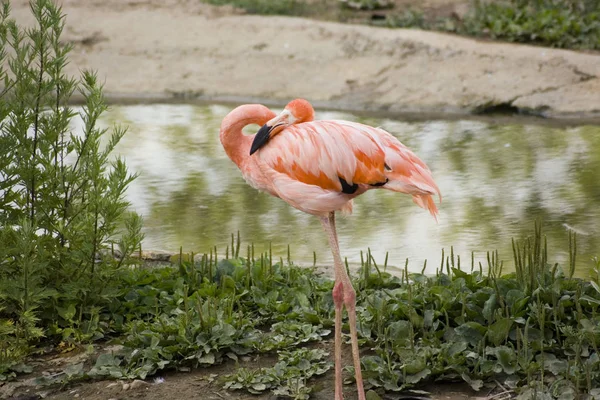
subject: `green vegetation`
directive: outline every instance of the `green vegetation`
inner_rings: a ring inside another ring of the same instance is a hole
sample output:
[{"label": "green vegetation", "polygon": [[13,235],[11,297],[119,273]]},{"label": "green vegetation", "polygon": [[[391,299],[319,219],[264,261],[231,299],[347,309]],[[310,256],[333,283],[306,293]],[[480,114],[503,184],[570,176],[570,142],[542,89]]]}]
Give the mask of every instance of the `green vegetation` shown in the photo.
[{"label": "green vegetation", "polygon": [[[545,237],[537,226],[533,236],[513,243],[516,272],[502,275],[503,263],[496,252],[488,254],[488,265],[469,263],[466,269],[458,254],[442,255],[442,262],[435,275],[405,272],[399,277],[392,276],[367,253],[354,284],[358,292],[357,306],[359,339],[363,347],[370,349],[362,358],[367,387],[380,393],[400,391],[432,380],[465,381],[477,390],[494,381],[517,392],[546,393],[551,398],[578,393],[596,393],[600,380],[600,359],[597,354],[600,341],[600,261],[590,281],[574,278],[576,255],[575,237],[569,236],[570,261],[564,268],[549,262]],[[289,260],[274,263],[268,253],[253,257],[253,247],[247,246],[247,257],[240,257],[241,242],[233,238],[221,260],[215,250],[201,256],[189,255],[176,265],[152,269],[118,269],[111,289],[114,294],[109,305],[99,308],[98,319],[103,323],[85,331],[89,334],[100,332],[104,338],[124,346],[120,351],[99,355],[91,369],[79,364],[47,379],[47,383],[62,383],[83,378],[143,379],[165,369],[187,370],[216,364],[253,353],[278,353],[279,360],[272,368],[240,369],[234,374],[219,378],[224,387],[258,393],[267,391],[297,399],[306,399],[314,389],[311,379],[328,371],[332,367],[324,351],[311,344],[331,336],[333,309],[331,293],[334,282],[311,269],[294,266]],[[83,328],[72,326],[79,333]]]},{"label": "green vegetation", "polygon": [[[4,83],[0,103],[0,382],[31,371],[28,358],[47,346],[61,352],[108,343],[123,345],[118,351],[97,354],[93,365],[77,364],[43,379],[49,384],[93,378],[143,379],[164,370],[185,370],[221,363],[254,353],[278,354],[278,362],[271,368],[243,369],[221,379],[226,388],[257,393],[268,391],[296,399],[307,399],[314,390],[313,379],[332,368],[326,353],[317,343],[331,335],[333,313],[332,280],[308,268],[296,267],[289,258],[276,262],[270,251],[255,257],[252,245],[242,257],[240,238],[233,238],[220,259],[215,248],[199,257],[181,254],[176,265],[142,269],[133,255],[142,241],[140,217],[127,212],[123,194],[135,176],[128,173],[124,162],[109,155],[126,131],[115,128],[107,138],[96,122],[106,107],[94,74],[86,71],[78,82],[63,73],[69,49],[59,39],[65,23],[61,11],[48,0],[36,0],[31,6],[38,25],[28,30],[21,29],[10,18],[7,3],[0,12],[0,66],[0,79]],[[591,280],[575,279],[576,237],[568,237],[569,261],[565,267],[549,262],[545,236],[537,225],[533,236],[512,243],[515,272],[502,275],[503,264],[497,252],[489,253],[487,265],[466,264],[451,250],[433,276],[408,272],[408,264],[400,278],[386,272],[386,261],[380,268],[368,251],[354,282],[358,292],[358,332],[365,351],[362,361],[368,390],[394,393],[432,380],[465,381],[476,390],[493,381],[520,393],[544,393],[546,398],[573,398],[577,392],[600,396],[600,358],[598,352],[600,337],[600,261]],[[86,98],[81,112],[75,113],[66,103],[76,89]]]},{"label": "green vegetation", "polygon": [[273,15],[304,15],[308,12],[309,6],[304,0],[279,0],[275,1],[269,0],[204,0],[205,2],[216,5],[232,5],[235,7],[243,9],[247,12],[252,14]]},{"label": "green vegetation", "polygon": [[454,25],[443,23],[438,25],[442,29],[446,29],[469,35],[487,37],[515,42],[532,43],[553,47],[585,49],[600,49],[600,0],[511,0],[507,2],[487,2],[476,0],[474,5],[461,24]]},{"label": "green vegetation", "polygon": [[384,9],[389,8],[393,6],[393,0],[342,0],[341,3],[342,6],[347,8],[359,10],[371,10]]},{"label": "green vegetation", "polygon": [[[79,81],[67,76],[63,72],[70,48],[59,40],[65,22],[60,9],[49,0],[36,0],[30,6],[38,25],[29,29],[20,28],[9,16],[9,3],[3,3],[0,12],[0,80],[3,86],[0,101],[0,333],[0,381],[26,369],[18,362],[42,340],[60,341],[63,347],[101,339],[108,327],[100,315],[114,300],[113,278],[121,267],[132,262],[130,256],[141,242],[141,219],[135,214],[126,212],[128,204],[124,199],[124,192],[135,176],[129,174],[122,159],[110,160],[110,153],[126,132],[116,127],[101,145],[107,131],[98,127],[98,118],[106,108],[95,74],[85,71]],[[76,113],[66,105],[75,90],[85,97],[82,112]],[[112,250],[117,246],[120,256],[113,257]],[[74,124],[80,125],[80,129],[73,129]]]},{"label": "green vegetation", "polygon": [[[469,10],[465,16],[459,19],[454,16],[428,16],[429,10],[419,8],[419,3],[414,1],[414,6],[401,11],[389,10],[383,19],[373,19],[374,23],[390,27],[407,28],[417,28],[452,32],[464,35],[490,38],[515,42],[530,43],[553,47],[581,49],[600,49],[600,0],[516,0],[492,1],[472,0]],[[348,21],[362,20],[367,23],[371,23],[370,19],[365,17],[364,10],[378,10],[392,8],[394,2],[379,0],[349,0],[345,1],[331,0],[318,1],[298,0],[275,1],[263,0],[203,0],[216,5],[230,4],[254,14],[279,15],[294,15]]]}]

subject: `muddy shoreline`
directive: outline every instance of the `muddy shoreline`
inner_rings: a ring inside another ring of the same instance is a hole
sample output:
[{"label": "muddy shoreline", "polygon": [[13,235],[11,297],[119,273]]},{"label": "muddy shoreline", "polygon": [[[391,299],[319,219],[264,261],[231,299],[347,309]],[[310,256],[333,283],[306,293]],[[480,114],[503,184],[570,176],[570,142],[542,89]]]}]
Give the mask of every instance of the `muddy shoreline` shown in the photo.
[{"label": "muddy shoreline", "polygon": [[[532,115],[578,123],[600,121],[600,53],[574,51],[485,41],[414,29],[389,29],[287,17],[244,15],[230,8],[216,7],[192,0],[115,0],[103,1],[63,0],[63,10],[68,16],[63,38],[74,45],[67,72],[78,76],[81,69],[95,69],[105,84],[106,97],[113,103],[150,102],[203,102],[236,103],[260,101],[272,106],[279,106],[296,97],[306,97],[318,108],[390,115],[464,116],[499,112]],[[13,17],[24,24],[32,21],[26,0],[13,2]]]}]

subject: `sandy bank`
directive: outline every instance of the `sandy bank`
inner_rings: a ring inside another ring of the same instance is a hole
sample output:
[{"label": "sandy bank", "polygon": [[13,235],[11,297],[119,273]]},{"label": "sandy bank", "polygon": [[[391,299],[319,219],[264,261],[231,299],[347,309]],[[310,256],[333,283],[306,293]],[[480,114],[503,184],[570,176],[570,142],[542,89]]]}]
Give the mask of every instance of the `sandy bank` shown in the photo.
[{"label": "sandy bank", "polygon": [[[196,0],[90,0],[64,0],[63,9],[67,15],[67,26],[64,39],[75,44],[68,72],[75,74],[82,68],[96,69],[105,80],[105,90],[113,98],[140,96],[159,99],[182,99],[259,101],[263,99],[284,103],[295,97],[305,97],[317,105],[340,109],[399,112],[468,113],[501,107],[553,117],[600,118],[600,54],[578,52],[520,45],[484,42],[449,35],[417,30],[387,29],[283,17],[248,16],[236,14],[232,9],[211,7]],[[26,0],[13,1],[13,16],[20,21],[31,21]]]}]

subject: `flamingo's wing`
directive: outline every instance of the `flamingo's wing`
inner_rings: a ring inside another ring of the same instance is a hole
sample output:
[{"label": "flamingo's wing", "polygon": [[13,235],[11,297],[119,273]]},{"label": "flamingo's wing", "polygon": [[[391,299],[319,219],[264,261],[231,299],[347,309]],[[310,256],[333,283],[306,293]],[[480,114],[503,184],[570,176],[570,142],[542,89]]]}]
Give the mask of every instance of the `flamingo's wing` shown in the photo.
[{"label": "flamingo's wing", "polygon": [[[440,193],[426,164],[409,149],[386,131],[357,123],[345,121],[313,121],[288,127],[276,136],[259,152],[260,164],[273,173],[265,171],[273,180],[278,182],[280,196],[291,202],[301,200],[323,202],[325,197],[339,208],[351,198],[339,194],[353,194],[360,184],[363,188],[380,188],[411,194],[416,204],[427,209],[435,216],[438,211],[430,195]],[[312,190],[318,190],[310,196],[305,195]]]},{"label": "flamingo's wing", "polygon": [[324,189],[339,191],[349,190],[353,186],[360,184],[370,185],[384,183],[386,179],[385,174],[385,152],[362,128],[369,128],[360,124],[344,125],[336,121],[316,121],[290,126],[273,138],[265,148],[261,149],[260,158],[267,165],[275,170],[303,183],[318,186]]},{"label": "flamingo's wing", "polygon": [[385,154],[385,161],[389,169],[386,173],[389,183],[384,187],[388,189],[414,195],[439,194],[441,199],[440,191],[433,178],[429,168],[418,156],[391,134],[379,128],[372,128],[371,132],[372,136],[384,150]]}]

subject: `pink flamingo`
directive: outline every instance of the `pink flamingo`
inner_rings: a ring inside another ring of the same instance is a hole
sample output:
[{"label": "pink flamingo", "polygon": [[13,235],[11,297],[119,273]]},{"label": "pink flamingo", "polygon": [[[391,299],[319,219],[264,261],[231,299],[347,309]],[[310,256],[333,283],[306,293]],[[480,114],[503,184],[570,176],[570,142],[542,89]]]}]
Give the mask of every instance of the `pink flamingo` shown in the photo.
[{"label": "pink flamingo", "polygon": [[[333,254],[335,283],[332,292],[335,308],[335,400],[343,400],[341,352],[342,308],[345,304],[348,315],[356,382],[359,400],[365,400],[357,337],[355,303],[356,293],[341,260],[335,224],[335,211],[352,212],[352,199],[371,189],[386,189],[412,195],[414,202],[421,207],[426,209],[437,219],[437,208],[433,200],[433,194],[441,195],[428,167],[416,155],[393,136],[384,130],[353,122],[337,120],[325,121],[314,121],[314,109],[307,100],[297,99],[290,102],[278,116],[265,106],[257,104],[242,105],[236,108],[223,119],[220,131],[220,140],[229,158],[237,165],[246,181],[252,186],[280,198],[299,210],[319,217],[328,239]],[[262,126],[255,135],[244,135],[241,130],[250,123]]]}]

